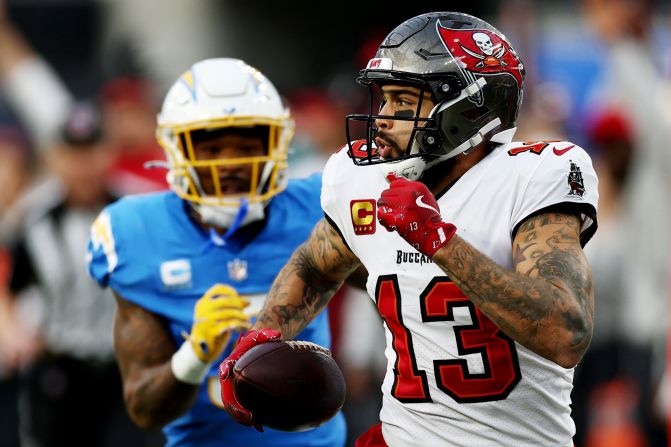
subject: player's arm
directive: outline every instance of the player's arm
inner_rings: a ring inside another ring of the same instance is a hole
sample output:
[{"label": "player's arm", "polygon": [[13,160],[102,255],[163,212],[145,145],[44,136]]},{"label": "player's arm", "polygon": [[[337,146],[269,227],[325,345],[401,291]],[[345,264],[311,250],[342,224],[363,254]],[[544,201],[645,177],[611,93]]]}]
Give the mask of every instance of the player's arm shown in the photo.
[{"label": "player's arm", "polygon": [[117,308],[114,324],[114,347],[123,382],[123,392],[126,408],[132,420],[139,426],[146,429],[161,427],[182,414],[191,406],[195,399],[198,387],[177,380],[173,374],[170,362],[175,351],[174,343],[164,322],[161,318],[142,308],[127,301],[115,293]]},{"label": "player's arm", "polygon": [[258,315],[254,328],[270,327],[280,330],[284,339],[291,339],[307,326],[325,306],[347,277],[360,266],[360,261],[344,242],[340,234],[326,219],[322,219],[317,224],[307,241],[297,248],[288,262],[279,273],[274,282],[263,307]]},{"label": "player's arm", "polygon": [[591,271],[580,244],[580,221],[577,216],[551,212],[528,218],[520,227],[513,241],[513,256],[515,271],[503,268],[457,235],[436,252],[433,259],[450,277],[472,302],[507,335],[538,354],[566,368],[574,367],[585,353],[592,335],[594,307],[594,297]]},{"label": "player's arm", "polygon": [[280,339],[291,339],[299,333],[318,315],[348,276],[360,266],[360,262],[348,247],[338,232],[326,219],[322,219],[317,224],[306,242],[299,246],[277,276],[251,330],[241,337],[232,353],[220,365],[219,370],[223,407],[237,422],[263,431],[260,424],[253,416],[237,399],[232,378],[232,371],[237,361],[250,349],[259,344]]},{"label": "player's arm", "polygon": [[436,200],[425,185],[402,178],[390,178],[390,188],[382,192],[378,205],[378,218],[383,226],[390,231],[395,231],[420,252],[432,258],[474,304],[507,335],[536,353],[566,368],[574,367],[582,357],[591,338],[593,324],[594,302],[591,272],[580,244],[580,219],[573,215],[550,212],[527,218],[522,224],[513,241],[514,270],[502,267],[459,236],[455,225],[443,221]]},{"label": "player's arm", "polygon": [[220,357],[234,330],[243,330],[249,328],[249,317],[243,310],[249,303],[238,295],[232,287],[222,284],[213,284],[195,304],[191,331],[176,352],[175,345],[162,319],[142,308],[126,301],[117,294],[118,309],[114,327],[115,346],[124,384],[124,399],[130,415],[137,424],[144,428],[160,427],[184,413],[193,403],[198,387],[205,380],[213,362]]}]

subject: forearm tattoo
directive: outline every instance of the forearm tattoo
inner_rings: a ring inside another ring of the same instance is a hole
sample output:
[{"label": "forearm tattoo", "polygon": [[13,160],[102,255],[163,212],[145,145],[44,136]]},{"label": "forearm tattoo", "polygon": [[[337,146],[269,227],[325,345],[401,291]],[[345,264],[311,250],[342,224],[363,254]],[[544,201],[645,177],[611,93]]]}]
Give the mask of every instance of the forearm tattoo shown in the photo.
[{"label": "forearm tattoo", "polygon": [[359,262],[328,222],[322,220],[317,225],[308,240],[297,249],[285,267],[281,270],[274,283],[262,310],[257,317],[257,326],[277,327],[281,330],[284,338],[291,338],[301,331],[325,306],[350,273],[358,267]]},{"label": "forearm tattoo", "polygon": [[168,331],[158,317],[147,311],[118,298],[118,314],[115,321],[114,336],[115,351],[124,383],[124,392],[126,404],[132,417],[143,422],[156,427],[164,425],[181,414],[193,404],[198,388],[178,381],[173,376],[170,365],[170,360],[175,348]]},{"label": "forearm tattoo", "polygon": [[594,308],[591,272],[579,244],[579,221],[577,217],[563,214],[548,213],[531,218],[521,226],[513,244],[513,259],[517,272],[513,272],[498,265],[461,238],[457,238],[446,256],[442,256],[440,263],[458,287],[496,324],[506,333],[524,345],[543,351],[552,343],[552,334],[568,333],[577,352],[583,353],[590,340]]}]

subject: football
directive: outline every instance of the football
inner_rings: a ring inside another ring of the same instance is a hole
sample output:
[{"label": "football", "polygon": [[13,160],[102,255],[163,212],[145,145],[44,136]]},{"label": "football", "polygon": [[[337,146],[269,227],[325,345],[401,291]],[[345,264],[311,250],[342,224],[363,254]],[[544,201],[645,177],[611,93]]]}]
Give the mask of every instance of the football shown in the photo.
[{"label": "football", "polygon": [[328,349],[313,343],[300,341],[274,341],[261,344],[252,348],[239,359],[233,369],[233,382],[236,395],[240,403],[264,426],[283,431],[304,431],[320,426],[336,415],[343,405],[345,397],[345,382],[341,371]]}]

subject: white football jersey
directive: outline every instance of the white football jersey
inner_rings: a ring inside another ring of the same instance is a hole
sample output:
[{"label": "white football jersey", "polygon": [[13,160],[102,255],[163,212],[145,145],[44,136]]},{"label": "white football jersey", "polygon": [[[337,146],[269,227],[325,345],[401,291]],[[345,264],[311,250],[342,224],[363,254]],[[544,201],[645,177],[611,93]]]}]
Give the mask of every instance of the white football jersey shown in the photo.
[{"label": "white football jersey", "polygon": [[[385,440],[391,446],[442,446],[485,447],[492,446],[571,447],[575,428],[570,412],[573,369],[566,369],[530,351],[505,335],[469,301],[438,266],[414,249],[395,232],[389,232],[377,222],[377,200],[388,184],[377,165],[355,167],[345,148],[330,158],[323,175],[322,207],[349,247],[369,271],[367,288],[385,322],[387,369],[383,385],[383,407],[380,415]],[[458,234],[503,267],[513,270],[512,241],[517,227],[528,217],[549,207],[582,215],[581,238],[584,244],[596,229],[597,179],[589,156],[583,149],[567,141],[528,143],[513,142],[499,146],[437,197],[444,221],[454,223]]]}]

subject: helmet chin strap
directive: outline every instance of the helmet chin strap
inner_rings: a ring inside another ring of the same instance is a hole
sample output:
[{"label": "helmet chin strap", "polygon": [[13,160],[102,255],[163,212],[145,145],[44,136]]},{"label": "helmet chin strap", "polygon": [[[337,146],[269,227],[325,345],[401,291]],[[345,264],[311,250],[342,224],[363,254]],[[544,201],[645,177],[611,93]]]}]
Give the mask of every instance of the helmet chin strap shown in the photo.
[{"label": "helmet chin strap", "polygon": [[[501,124],[500,118],[496,118],[486,124],[473,136],[457,147],[446,154],[432,158],[429,162],[420,157],[416,157],[392,162],[384,163],[379,165],[382,172],[385,177],[390,173],[407,178],[409,180],[418,180],[425,170],[443,162],[460,154],[468,154],[468,152],[484,141],[484,136]],[[499,139],[511,138],[515,130],[513,127],[512,131],[500,136]],[[417,142],[412,144],[411,153],[416,153],[419,151]],[[489,140],[494,141],[494,137]]]},{"label": "helmet chin strap", "polygon": [[226,233],[222,236],[215,230],[212,227],[209,232],[210,238],[213,244],[219,246],[225,245],[227,240],[240,228],[250,223],[261,220],[265,217],[265,209],[263,203],[251,203],[246,199],[241,199],[239,208],[231,207],[199,205],[194,204],[193,206],[200,216],[203,223],[227,229]]}]

